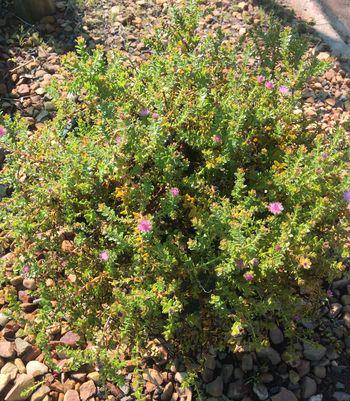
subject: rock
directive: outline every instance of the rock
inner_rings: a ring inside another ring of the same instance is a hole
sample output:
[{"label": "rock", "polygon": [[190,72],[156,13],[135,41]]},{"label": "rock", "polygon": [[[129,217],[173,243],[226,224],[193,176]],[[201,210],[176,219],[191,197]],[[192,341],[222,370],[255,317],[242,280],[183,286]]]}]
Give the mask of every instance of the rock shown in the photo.
[{"label": "rock", "polygon": [[0,326],[3,327],[7,324],[10,319],[11,318],[7,315],[3,313],[0,313]]},{"label": "rock", "polygon": [[26,400],[29,396],[30,394],[27,395],[26,391],[31,391],[29,390],[34,384],[34,379],[33,377],[26,374],[20,374],[17,378],[14,385],[10,391],[8,393],[5,398],[5,401],[22,401]]},{"label": "rock", "polygon": [[13,343],[6,341],[1,341],[0,344],[0,357],[5,358],[13,358],[16,354]]},{"label": "rock", "polygon": [[94,372],[92,372],[87,375],[87,378],[93,380],[95,383],[99,381],[100,377],[100,373],[96,371]]},{"label": "rock", "polygon": [[187,372],[176,372],[175,376],[175,380],[179,382],[180,383],[181,383],[185,380],[187,376]]},{"label": "rock", "polygon": [[227,397],[236,401],[237,399],[237,401],[242,399],[244,394],[243,393],[243,385],[241,380],[238,380],[234,382],[229,384],[227,394],[226,392]]},{"label": "rock", "polygon": [[172,382],[168,382],[164,388],[164,389],[161,395],[161,401],[168,401],[170,400],[172,395],[174,391],[174,387]]},{"label": "rock", "polygon": [[47,373],[48,371],[48,367],[44,364],[35,360],[33,361],[28,362],[26,366],[27,374],[33,377],[41,376]]},{"label": "rock", "polygon": [[12,381],[13,380],[15,379],[18,372],[18,368],[17,367],[14,363],[8,362],[3,366],[1,370],[1,374],[9,374]]},{"label": "rock", "polygon": [[305,358],[311,361],[318,361],[322,359],[322,358],[326,353],[326,348],[322,345],[308,342],[304,342],[304,354]]},{"label": "rock", "polygon": [[39,401],[43,400],[46,395],[50,393],[50,388],[46,385],[44,385],[40,387],[32,394],[30,401]]},{"label": "rock", "polygon": [[345,325],[349,330],[350,328],[350,314],[349,312],[345,312],[343,316],[343,320]]},{"label": "rock", "polygon": [[209,354],[206,358],[204,365],[204,368],[212,370],[214,370],[216,366],[216,360],[214,356],[210,355]]},{"label": "rock", "polygon": [[310,397],[308,401],[322,401],[323,399],[323,395],[321,394],[317,394],[319,395],[314,395],[311,397]]},{"label": "rock", "polygon": [[333,394],[333,398],[337,401],[350,401],[350,394],[340,391],[338,391]]},{"label": "rock", "polygon": [[14,361],[14,363],[18,369],[19,373],[26,373],[26,368],[23,362],[20,358],[16,358]]},{"label": "rock", "polygon": [[223,380],[224,384],[225,384],[229,383],[233,373],[234,367],[234,365],[230,364],[223,364],[222,367],[221,373]]},{"label": "rock", "polygon": [[247,372],[252,370],[253,368],[253,359],[251,354],[247,354],[247,353],[243,355],[242,360],[241,367],[244,372]]},{"label": "rock", "polygon": [[10,374],[5,374],[1,373],[0,376],[0,394],[1,392],[7,385],[11,380],[11,378]]},{"label": "rock", "polygon": [[89,380],[81,385],[80,390],[80,397],[82,401],[87,401],[87,400],[95,395],[97,390],[96,387],[96,386],[93,380]]},{"label": "rock", "polygon": [[271,347],[268,347],[261,349],[257,354],[259,358],[266,359],[268,359],[271,363],[272,365],[276,365],[281,362],[281,358],[279,354],[276,350]]},{"label": "rock", "polygon": [[60,339],[60,345],[71,346],[75,346],[78,342],[80,340],[80,336],[76,334],[71,331],[69,331],[63,335]]},{"label": "rock", "polygon": [[26,289],[31,290],[35,290],[36,288],[35,280],[34,279],[26,278],[24,279],[23,280],[23,285]]},{"label": "rock", "polygon": [[218,376],[215,380],[210,383],[209,382],[206,386],[206,392],[212,396],[215,397],[219,397],[222,395],[223,391],[223,381],[221,376]]},{"label": "rock", "polygon": [[302,397],[304,398],[308,398],[315,394],[317,390],[317,386],[315,380],[308,376],[305,376],[302,381],[301,384]]},{"label": "rock", "polygon": [[270,330],[269,333],[270,339],[272,343],[272,344],[276,345],[280,344],[284,341],[284,337],[282,332],[278,326],[276,326]]},{"label": "rock", "polygon": [[81,400],[79,395],[78,391],[74,390],[69,390],[65,393],[64,397],[64,401],[79,401]]},{"label": "rock", "polygon": [[143,375],[143,377],[145,380],[150,382],[157,386],[158,386],[162,385],[163,381],[163,378],[160,372],[154,369],[147,369]]},{"label": "rock", "polygon": [[347,295],[342,295],[341,297],[341,301],[343,305],[350,305],[350,295],[346,294]]},{"label": "rock", "polygon": [[278,393],[271,397],[271,401],[298,401],[297,398],[293,392],[282,387],[280,391]]},{"label": "rock", "polygon": [[341,304],[337,303],[332,303],[330,307],[329,315],[332,319],[333,318],[337,317],[340,313],[342,309],[343,308]]},{"label": "rock", "polygon": [[326,367],[322,366],[315,366],[314,368],[314,372],[315,376],[322,379],[326,377]]},{"label": "rock", "polygon": [[32,346],[26,341],[20,338],[16,338],[15,341],[15,346],[18,356],[21,356],[31,349]]},{"label": "rock", "polygon": [[261,401],[263,401],[267,399],[269,395],[268,392],[268,391],[265,385],[260,383],[254,383],[253,387],[253,391]]},{"label": "rock", "polygon": [[29,94],[30,93],[30,89],[29,85],[25,84],[22,84],[17,87],[17,92],[20,96],[24,96]]}]

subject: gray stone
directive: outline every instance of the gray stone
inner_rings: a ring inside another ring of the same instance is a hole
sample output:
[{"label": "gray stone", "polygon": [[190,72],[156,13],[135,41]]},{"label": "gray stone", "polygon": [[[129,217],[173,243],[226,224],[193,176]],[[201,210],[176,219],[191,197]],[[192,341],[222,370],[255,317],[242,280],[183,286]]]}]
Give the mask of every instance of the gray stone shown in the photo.
[{"label": "gray stone", "polygon": [[211,370],[214,370],[216,366],[216,360],[214,356],[210,355],[209,354],[206,358],[205,362],[204,367]]},{"label": "gray stone", "polygon": [[276,345],[280,344],[284,341],[284,337],[282,332],[278,326],[276,326],[270,330],[269,333],[272,344]]},{"label": "gray stone", "polygon": [[269,395],[268,392],[268,390],[264,384],[260,383],[255,383],[253,386],[253,391],[261,401],[263,401],[267,399]]},{"label": "gray stone", "polygon": [[302,381],[301,384],[302,397],[304,398],[308,398],[315,394],[317,390],[317,385],[315,381],[315,380],[308,376],[305,376]]},{"label": "gray stone", "polygon": [[350,401],[350,394],[345,392],[339,391],[338,391],[333,394],[333,398],[337,401]]},{"label": "gray stone", "polygon": [[308,401],[321,401],[323,400],[323,396],[322,394],[318,394],[316,395],[312,395],[314,396],[310,397]]},{"label": "gray stone", "polygon": [[343,305],[350,305],[350,295],[346,294],[347,295],[342,295],[341,297],[341,301]]},{"label": "gray stone", "polygon": [[174,387],[172,382],[168,382],[164,388],[164,389],[161,395],[161,401],[169,401],[171,398],[174,391]]},{"label": "gray stone", "polygon": [[238,380],[234,382],[229,384],[227,393],[226,395],[231,399],[235,401],[241,400],[243,397],[243,384],[241,380]]},{"label": "gray stone", "polygon": [[322,366],[315,366],[314,369],[314,373],[316,377],[317,375],[317,377],[322,379],[326,377],[326,367]]},{"label": "gray stone", "polygon": [[206,386],[206,392],[210,395],[214,397],[219,397],[222,395],[223,391],[223,380],[221,376],[218,376],[215,380],[210,383],[209,382]]},{"label": "gray stone", "polygon": [[187,376],[187,372],[176,372],[175,376],[175,380],[179,382],[180,383],[181,383],[185,380]]},{"label": "gray stone", "polygon": [[232,364],[223,364],[221,373],[223,380],[224,384],[225,384],[229,383],[233,373],[234,367]]},{"label": "gray stone", "polygon": [[304,354],[305,358],[311,361],[317,361],[321,360],[326,353],[326,348],[322,345],[308,342],[304,342]]},{"label": "gray stone", "polygon": [[242,362],[241,367],[244,372],[247,372],[252,370],[253,368],[253,359],[251,354],[246,354],[248,353],[244,354],[242,358]]},{"label": "gray stone", "polygon": [[281,359],[280,355],[276,350],[271,347],[268,347],[264,348],[258,352],[258,357],[260,358],[267,359],[270,361],[272,365],[276,365],[280,363]]},{"label": "gray stone", "polygon": [[292,391],[288,390],[285,388],[281,388],[280,392],[273,396],[271,398],[272,401],[297,401],[297,399],[295,395]]}]

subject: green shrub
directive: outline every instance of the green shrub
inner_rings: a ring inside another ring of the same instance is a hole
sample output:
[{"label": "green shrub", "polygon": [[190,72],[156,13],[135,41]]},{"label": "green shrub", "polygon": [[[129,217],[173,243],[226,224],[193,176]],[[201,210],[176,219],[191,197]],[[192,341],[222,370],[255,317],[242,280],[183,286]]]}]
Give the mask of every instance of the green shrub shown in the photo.
[{"label": "green shrub", "polygon": [[350,255],[346,243],[346,201],[343,196],[349,185],[345,137],[341,128],[327,136],[315,129],[305,129],[308,124],[301,112],[301,92],[309,78],[323,72],[328,67],[308,52],[306,44],[293,30],[271,21],[268,28],[253,32],[233,49],[220,33],[201,37],[196,33],[198,11],[175,11],[172,24],[158,31],[150,43],[153,50],[150,59],[135,66],[127,56],[117,52],[108,54],[97,48],[90,55],[83,41],[79,42],[76,55],[70,54],[65,61],[67,80],[56,89],[57,117],[31,136],[15,122],[5,119],[6,133],[2,140],[9,153],[1,180],[11,188],[11,196],[3,200],[0,214],[4,250],[10,250],[15,257],[13,269],[37,278],[42,305],[40,317],[43,327],[60,320],[103,349],[126,349],[142,353],[149,339],[165,339],[184,352],[209,344],[234,347],[244,331],[247,340],[258,343],[274,318],[292,334],[296,314],[302,317],[313,311],[326,289],[325,284],[345,269],[343,260]]}]

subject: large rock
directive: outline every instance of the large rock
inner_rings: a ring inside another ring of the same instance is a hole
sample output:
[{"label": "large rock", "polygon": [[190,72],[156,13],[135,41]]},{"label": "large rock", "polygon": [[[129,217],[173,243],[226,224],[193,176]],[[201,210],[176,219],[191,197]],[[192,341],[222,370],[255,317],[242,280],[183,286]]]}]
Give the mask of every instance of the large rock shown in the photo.
[{"label": "large rock", "polygon": [[17,351],[18,356],[20,356],[24,354],[31,349],[32,346],[26,341],[20,338],[16,338],[15,341],[15,347]]},{"label": "large rock", "polygon": [[223,381],[221,376],[218,376],[215,380],[210,383],[206,385],[206,392],[210,395],[214,397],[220,397],[223,393]]},{"label": "large rock", "polygon": [[318,361],[322,359],[325,356],[326,352],[326,348],[322,345],[308,342],[304,342],[304,354],[305,358],[311,361]]},{"label": "large rock", "polygon": [[308,376],[305,376],[302,381],[301,385],[302,395],[303,398],[308,398],[315,394],[317,390],[317,385],[315,381],[315,380]]},{"label": "large rock", "polygon": [[82,401],[86,401],[95,395],[97,390],[96,387],[96,386],[93,380],[89,380],[81,385],[80,390],[80,396]]},{"label": "large rock", "polygon": [[292,391],[288,390],[285,388],[281,388],[280,392],[275,395],[271,397],[271,401],[298,401],[295,395]]},{"label": "large rock", "polygon": [[41,376],[47,373],[48,371],[48,367],[44,364],[35,360],[33,361],[28,362],[26,366],[27,374],[33,377]]},{"label": "large rock", "polygon": [[18,368],[17,367],[14,363],[8,362],[1,368],[1,374],[6,374],[10,375],[11,380],[13,380],[15,379],[18,372]]},{"label": "large rock", "polygon": [[267,347],[262,349],[257,353],[257,354],[259,358],[268,359],[271,363],[272,365],[276,365],[280,363],[281,359],[280,355],[276,350],[271,347]]},{"label": "large rock", "polygon": [[0,392],[3,391],[3,390],[11,380],[11,378],[10,374],[0,374]]},{"label": "large rock", "polygon": [[37,21],[46,16],[53,14],[55,11],[55,0],[14,0],[15,10],[17,14],[27,21]]},{"label": "large rock", "polygon": [[5,401],[22,401],[26,400],[29,396],[30,394],[27,393],[34,384],[34,379],[33,377],[26,374],[22,374],[17,377],[17,378],[14,385],[10,391],[8,393],[5,398]]},{"label": "large rock", "polygon": [[16,354],[16,352],[14,348],[14,344],[10,342],[6,341],[1,341],[0,344],[0,357],[5,358],[13,358]]}]

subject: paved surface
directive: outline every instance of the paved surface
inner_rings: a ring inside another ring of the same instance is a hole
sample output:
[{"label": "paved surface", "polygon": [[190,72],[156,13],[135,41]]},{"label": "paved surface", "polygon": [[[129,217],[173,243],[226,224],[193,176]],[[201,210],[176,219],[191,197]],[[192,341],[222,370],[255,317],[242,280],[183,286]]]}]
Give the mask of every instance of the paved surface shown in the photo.
[{"label": "paved surface", "polygon": [[350,44],[350,0],[318,0],[322,7],[326,15],[332,20],[335,27],[340,34],[343,38],[346,43]]}]

